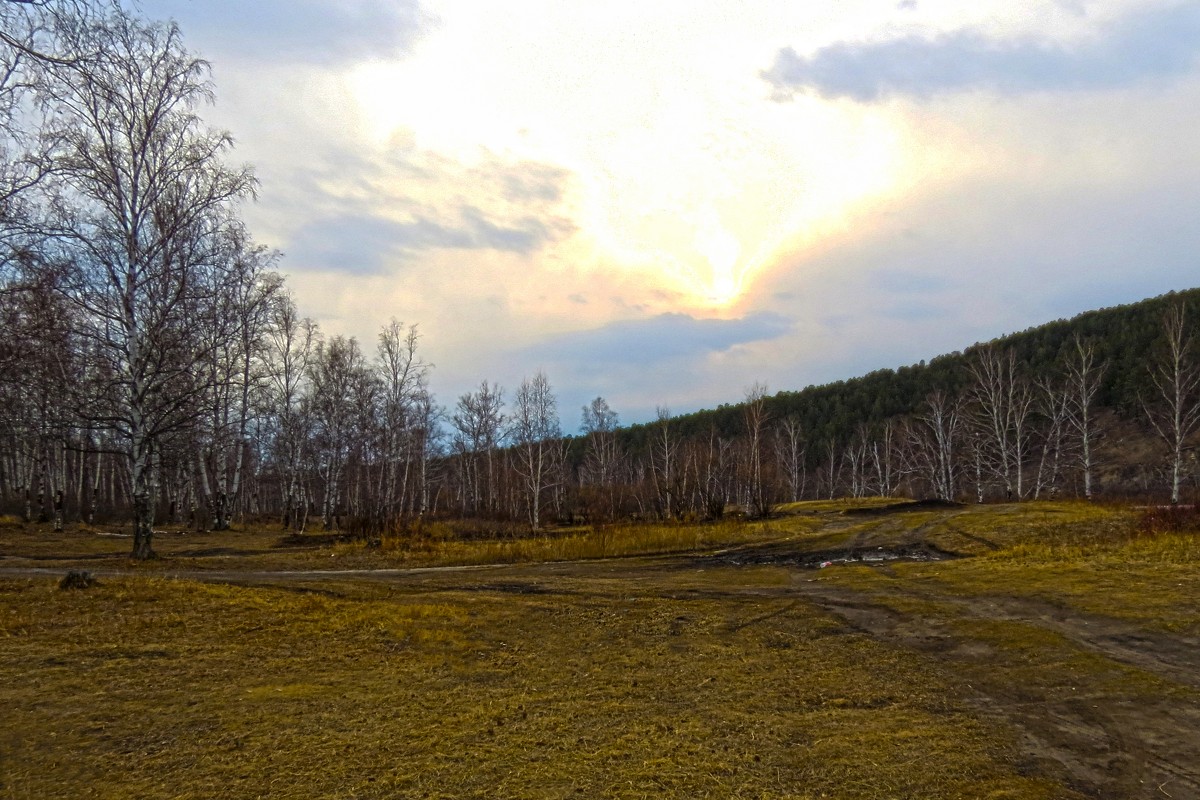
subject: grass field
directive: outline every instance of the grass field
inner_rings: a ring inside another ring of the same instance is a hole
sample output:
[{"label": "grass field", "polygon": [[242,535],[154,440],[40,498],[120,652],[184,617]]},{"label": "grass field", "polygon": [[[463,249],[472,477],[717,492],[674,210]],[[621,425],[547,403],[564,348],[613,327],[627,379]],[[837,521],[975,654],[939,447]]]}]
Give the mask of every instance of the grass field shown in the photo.
[{"label": "grass field", "polygon": [[[801,504],[764,523],[645,528],[575,532],[524,542],[424,540],[409,553],[398,542],[373,549],[319,539],[299,547],[268,530],[160,536],[158,564],[133,566],[122,557],[126,541],[84,530],[56,534],[9,524],[0,537],[0,798],[104,797],[505,798],[956,798],[1193,797],[1200,795],[1199,593],[1197,533],[1187,529],[1139,535],[1137,511],[1077,504],[891,509],[879,502],[859,514],[851,504]],[[930,562],[852,562],[814,570],[798,565],[810,553],[866,553],[917,541],[966,557]],[[93,570],[100,584],[84,590],[59,590],[57,580],[71,566]],[[433,564],[496,565],[446,571]]]}]

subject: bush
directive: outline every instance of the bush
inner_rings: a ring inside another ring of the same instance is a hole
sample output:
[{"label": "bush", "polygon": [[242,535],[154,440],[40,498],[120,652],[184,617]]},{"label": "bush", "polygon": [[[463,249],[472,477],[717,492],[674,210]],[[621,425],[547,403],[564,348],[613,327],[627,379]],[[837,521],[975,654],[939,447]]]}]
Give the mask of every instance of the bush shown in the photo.
[{"label": "bush", "polygon": [[1166,533],[1193,532],[1200,532],[1200,510],[1194,505],[1177,505],[1175,506],[1154,506],[1146,508],[1143,512],[1137,527],[1137,532],[1141,535],[1151,536]]}]

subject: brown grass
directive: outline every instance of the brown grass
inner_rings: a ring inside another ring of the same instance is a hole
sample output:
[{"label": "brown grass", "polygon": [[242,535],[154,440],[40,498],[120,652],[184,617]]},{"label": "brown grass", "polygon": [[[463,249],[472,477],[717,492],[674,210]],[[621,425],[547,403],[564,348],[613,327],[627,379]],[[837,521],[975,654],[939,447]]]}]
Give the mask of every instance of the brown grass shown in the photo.
[{"label": "brown grass", "polygon": [[[325,586],[325,593],[203,585],[144,578],[109,580],[89,591],[60,591],[49,581],[2,582],[0,704],[9,714],[0,743],[1,797],[359,797],[753,797],[757,798],[1060,797],[1059,788],[1012,771],[1008,735],[983,724],[958,700],[955,679],[927,660],[880,645],[795,601],[754,598],[721,589],[731,578],[706,575],[650,587],[618,579],[540,586],[540,594],[524,594],[518,586],[413,592],[378,586]],[[752,580],[778,583],[777,570],[749,573]]]},{"label": "brown grass", "polygon": [[[1194,532],[1136,533],[1137,512],[1070,502],[985,506],[867,517],[841,515],[852,503],[789,506],[786,516],[762,522],[581,530],[522,540],[461,541],[446,529],[373,547],[312,537],[293,540],[261,527],[214,534],[166,533],[157,539],[163,558],[138,577],[105,578],[90,590],[59,590],[55,578],[0,580],[0,798],[435,797],[1071,798],[1062,786],[1017,770],[1014,730],[978,715],[972,681],[1062,693],[1083,682],[1136,697],[1166,691],[1161,685],[1024,622],[964,618],[955,608],[960,599],[990,595],[1034,598],[1170,630],[1200,631],[1200,545]],[[936,544],[977,558],[876,568],[838,567],[812,574],[911,616],[933,620],[997,653],[996,665],[974,672],[862,633],[786,592],[795,576],[780,568],[681,566],[610,558],[789,540],[802,549],[911,538],[917,530]],[[165,580],[153,574],[171,568],[230,570],[503,562],[517,566],[370,583],[341,578],[302,584],[240,587]],[[128,541],[77,527],[59,535],[16,524],[0,532],[3,565],[133,567],[125,558]],[[587,568],[538,566],[538,561],[592,560]]]}]

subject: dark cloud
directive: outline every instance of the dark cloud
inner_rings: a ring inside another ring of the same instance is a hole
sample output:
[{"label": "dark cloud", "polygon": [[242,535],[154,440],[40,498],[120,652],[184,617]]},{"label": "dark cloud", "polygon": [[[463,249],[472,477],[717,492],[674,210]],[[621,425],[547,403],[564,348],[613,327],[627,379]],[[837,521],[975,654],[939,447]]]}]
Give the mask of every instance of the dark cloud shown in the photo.
[{"label": "dark cloud", "polygon": [[614,322],[598,329],[574,332],[532,348],[528,353],[531,358],[570,364],[614,364],[622,366],[641,365],[648,366],[679,359],[688,359],[710,353],[726,351],[737,345],[778,338],[790,330],[791,324],[785,317],[772,313],[756,313],[737,319],[698,319],[683,313],[665,313],[649,318]]},{"label": "dark cloud", "polygon": [[893,94],[925,98],[946,92],[984,90],[1010,94],[1038,91],[1104,90],[1184,74],[1193,68],[1200,53],[1200,4],[1189,3],[1172,7],[1149,9],[1126,17],[1103,31],[1100,37],[1068,47],[1031,38],[996,40],[973,31],[960,31],[933,38],[908,37],[880,42],[840,42],[803,57],[790,47],[779,50],[773,66],[762,75],[782,99],[796,91],[868,102]]},{"label": "dark cloud", "polygon": [[370,215],[347,214],[323,218],[306,226],[286,247],[290,262],[309,268],[320,268],[355,274],[371,274],[381,272],[391,259],[419,252],[442,249],[494,250],[528,255],[567,232],[561,220],[549,224],[531,216],[510,220],[494,221],[477,208],[465,206],[459,209],[457,221],[443,222],[418,215],[407,221],[398,221]]},{"label": "dark cloud", "polygon": [[176,18],[190,42],[200,42],[199,49],[206,54],[218,49],[225,56],[254,61],[288,61],[326,65],[378,58],[393,58],[408,53],[432,21],[416,0],[391,0],[385,3],[360,0],[353,2],[331,3],[314,0],[146,0],[142,5],[148,16]]}]

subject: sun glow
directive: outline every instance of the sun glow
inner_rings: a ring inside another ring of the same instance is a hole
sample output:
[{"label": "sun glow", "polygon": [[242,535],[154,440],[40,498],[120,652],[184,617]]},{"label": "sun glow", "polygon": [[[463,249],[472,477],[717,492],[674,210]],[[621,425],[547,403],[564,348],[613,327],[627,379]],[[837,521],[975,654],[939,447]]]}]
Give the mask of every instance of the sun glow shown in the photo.
[{"label": "sun glow", "polygon": [[[546,164],[570,173],[579,189],[570,211],[572,223],[582,233],[552,257],[625,273],[677,310],[718,312],[736,307],[782,255],[841,231],[857,208],[897,189],[905,169],[905,134],[896,117],[883,110],[801,96],[789,103],[770,103],[757,73],[762,50],[698,59],[695,53],[655,53],[626,42],[627,24],[594,32],[596,52],[577,52],[580,42],[534,37],[519,27],[497,32],[446,6],[451,21],[406,62],[362,66],[349,79],[367,134],[381,147],[422,150],[446,161],[471,162],[483,153],[512,161]],[[462,203],[487,204],[461,185]],[[414,181],[412,202],[433,202]],[[529,51],[529,58],[511,59],[513,50]],[[474,54],[470,65],[461,62],[463,51]],[[596,25],[610,24],[602,14]]]},{"label": "sun glow", "polygon": [[706,299],[715,306],[725,306],[734,301],[739,293],[739,283],[737,271],[739,257],[741,253],[741,245],[735,237],[719,223],[714,214],[710,214],[711,219],[704,221],[703,226],[697,231],[694,241],[695,249],[707,260],[711,273]]}]

